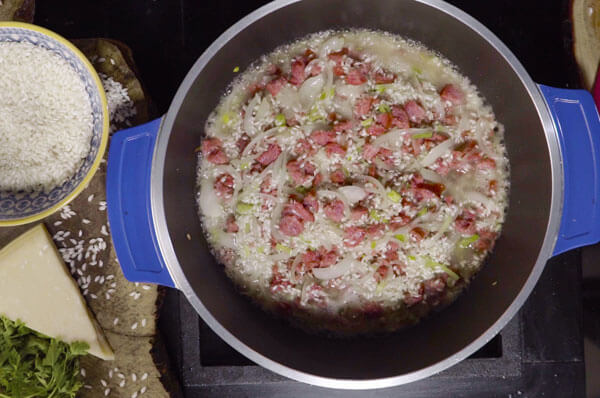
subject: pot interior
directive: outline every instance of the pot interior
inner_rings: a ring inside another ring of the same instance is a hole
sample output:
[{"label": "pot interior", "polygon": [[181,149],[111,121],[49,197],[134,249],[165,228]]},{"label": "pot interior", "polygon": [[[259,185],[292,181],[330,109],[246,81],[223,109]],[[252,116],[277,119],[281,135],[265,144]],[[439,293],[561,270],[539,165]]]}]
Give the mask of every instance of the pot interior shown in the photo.
[{"label": "pot interior", "polygon": [[[276,363],[298,371],[327,378],[365,380],[405,375],[435,364],[454,355],[485,333],[512,304],[532,271],[543,243],[550,211],[552,180],[547,140],[535,105],[521,80],[509,63],[492,45],[475,31],[451,15],[432,6],[415,1],[306,0],[286,6],[268,14],[241,30],[218,51],[203,68],[195,67],[196,78],[175,118],[167,149],[164,178],[164,201],[169,233],[180,265],[194,293],[218,323],[247,347]],[[210,253],[196,213],[195,194],[195,148],[199,145],[205,120],[234,76],[232,68],[239,65],[242,70],[254,60],[278,46],[315,32],[334,28],[367,28],[387,31],[416,40],[446,56],[475,84],[494,109],[497,119],[505,126],[507,147],[511,169],[510,204],[503,232],[491,257],[467,290],[455,303],[412,328],[382,337],[336,340],[308,334],[266,314],[238,292]],[[192,237],[191,241],[185,238],[188,232]]]}]

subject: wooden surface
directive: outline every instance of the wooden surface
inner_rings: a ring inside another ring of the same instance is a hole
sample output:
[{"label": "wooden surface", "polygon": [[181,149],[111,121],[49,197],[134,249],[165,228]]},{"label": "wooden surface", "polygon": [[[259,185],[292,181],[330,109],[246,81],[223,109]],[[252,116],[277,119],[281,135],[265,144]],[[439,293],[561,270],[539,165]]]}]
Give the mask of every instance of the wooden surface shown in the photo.
[{"label": "wooden surface", "polygon": [[580,74],[583,86],[590,91],[593,86],[595,80],[600,60],[600,0],[571,0],[571,15],[573,34],[573,49],[576,61],[580,70]]},{"label": "wooden surface", "polygon": [[31,23],[33,22],[35,10],[35,0],[0,0],[1,5],[0,6],[0,21],[15,21]]}]

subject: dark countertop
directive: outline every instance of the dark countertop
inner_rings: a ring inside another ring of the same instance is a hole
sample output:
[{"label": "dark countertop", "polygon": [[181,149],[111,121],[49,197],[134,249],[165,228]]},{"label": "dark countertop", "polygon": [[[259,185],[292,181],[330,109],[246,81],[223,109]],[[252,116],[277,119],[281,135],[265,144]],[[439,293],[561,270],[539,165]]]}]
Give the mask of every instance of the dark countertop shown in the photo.
[{"label": "dark countertop", "polygon": [[[421,397],[438,396],[491,397],[495,396],[566,397],[584,397],[585,385],[584,379],[581,296],[581,253],[576,250],[550,260],[535,290],[520,313],[497,341],[499,354],[495,354],[494,347],[481,354],[477,362],[466,363],[432,378],[399,388],[367,393],[352,394],[314,388],[264,374],[262,370],[229,353],[211,354],[210,347],[218,347],[224,343],[202,331],[204,327],[174,291],[167,296],[167,305],[175,309],[163,323],[167,344],[189,396],[400,396]],[[108,0],[85,1],[75,0],[37,1],[36,23],[51,29],[68,38],[106,37],[121,40],[132,48],[143,81],[156,105],[158,116],[166,112],[180,82],[199,55],[228,27],[267,1],[138,0],[134,1]],[[569,49],[568,1],[454,0],[450,2],[474,16],[499,36],[523,64],[535,81],[560,87],[578,87],[577,75]],[[237,365],[256,377],[242,386],[223,383],[224,376],[213,377],[217,384],[209,385],[210,377],[199,373],[213,364],[212,372],[227,372],[226,365]],[[199,345],[204,345],[203,359],[182,355],[184,347],[200,350]],[[190,360],[196,360],[200,368],[190,369]],[[199,344],[182,339],[190,336],[200,340]],[[504,359],[500,365],[489,362]],[[223,356],[231,355],[222,364]]]},{"label": "dark countertop", "polygon": [[[205,49],[224,31],[244,16],[267,2],[263,0],[230,0],[210,1],[188,0],[142,0],[130,1],[108,0],[85,1],[71,0],[37,1],[35,22],[70,38],[106,37],[120,40],[129,45],[132,49],[143,79],[161,114],[167,111],[170,102],[188,70]],[[561,87],[573,86],[576,81],[571,57],[565,51],[565,28],[568,23],[566,16],[567,0],[548,1],[534,0],[453,0],[452,3],[481,21],[504,41],[526,68],[536,82]]]}]

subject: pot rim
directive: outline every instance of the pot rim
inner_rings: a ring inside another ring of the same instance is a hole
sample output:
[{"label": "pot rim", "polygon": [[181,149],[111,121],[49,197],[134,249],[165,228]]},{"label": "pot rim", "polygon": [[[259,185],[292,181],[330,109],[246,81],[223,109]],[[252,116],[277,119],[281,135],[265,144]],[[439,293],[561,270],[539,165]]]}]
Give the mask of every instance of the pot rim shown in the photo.
[{"label": "pot rim", "polygon": [[453,17],[473,30],[481,36],[505,58],[521,81],[535,106],[545,134],[550,159],[552,186],[551,204],[545,238],[535,264],[527,280],[519,293],[508,308],[489,329],[465,347],[451,356],[428,367],[409,373],[396,376],[376,379],[344,379],[324,377],[296,370],[276,362],[247,346],[233,335],[216,320],[199,299],[184,274],[173,247],[168,229],[164,205],[163,190],[164,167],[169,139],[177,114],[184,101],[187,94],[199,74],[216,53],[242,30],[274,11],[303,0],[276,0],[252,12],[233,25],[214,41],[197,60],[181,84],[173,100],[159,132],[152,162],[151,183],[151,209],[159,246],[170,274],[177,288],[181,290],[196,311],[218,336],[239,352],[257,364],[274,372],[292,379],[322,387],[353,390],[391,387],[419,380],[437,373],[465,359],[492,339],[512,318],[524,303],[535,286],[544,268],[546,262],[552,255],[559,230],[562,211],[564,182],[561,150],[556,129],[549,112],[548,106],[538,87],[512,52],[501,42],[499,38],[481,23],[460,9],[441,0],[413,0],[441,11]]}]

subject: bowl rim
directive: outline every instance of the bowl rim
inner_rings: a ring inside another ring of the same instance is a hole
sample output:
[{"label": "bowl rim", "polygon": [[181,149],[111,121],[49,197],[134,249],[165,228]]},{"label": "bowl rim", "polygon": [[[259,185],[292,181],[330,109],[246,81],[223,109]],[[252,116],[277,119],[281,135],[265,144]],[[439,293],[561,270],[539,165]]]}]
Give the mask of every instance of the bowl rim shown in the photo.
[{"label": "bowl rim", "polygon": [[51,207],[33,215],[21,218],[6,220],[0,220],[0,227],[15,226],[29,223],[40,220],[52,214],[75,199],[88,185],[97,171],[105,153],[108,141],[109,131],[109,121],[108,104],[105,92],[99,76],[97,72],[85,55],[73,44],[67,39],[48,29],[33,24],[12,21],[4,22],[0,21],[0,29],[7,28],[17,28],[34,31],[42,34],[60,43],[69,49],[75,56],[79,58],[88,71],[97,88],[100,98],[103,111],[103,129],[98,152],[90,168],[80,183],[63,199]]}]

